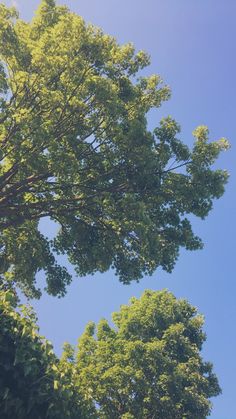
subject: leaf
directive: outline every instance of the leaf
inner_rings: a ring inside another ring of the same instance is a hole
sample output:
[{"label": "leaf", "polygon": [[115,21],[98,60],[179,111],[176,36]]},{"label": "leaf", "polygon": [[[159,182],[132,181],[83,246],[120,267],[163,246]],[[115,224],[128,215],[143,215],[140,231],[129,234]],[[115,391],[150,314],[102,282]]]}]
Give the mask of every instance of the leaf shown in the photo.
[{"label": "leaf", "polygon": [[59,382],[56,380],[54,380],[54,390],[58,390],[59,388]]}]

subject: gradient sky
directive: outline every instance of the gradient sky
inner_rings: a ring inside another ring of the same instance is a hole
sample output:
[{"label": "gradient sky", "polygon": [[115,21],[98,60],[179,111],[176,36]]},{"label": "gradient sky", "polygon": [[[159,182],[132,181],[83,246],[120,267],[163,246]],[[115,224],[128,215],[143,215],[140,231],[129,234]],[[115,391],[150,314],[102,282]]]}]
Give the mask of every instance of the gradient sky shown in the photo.
[{"label": "gradient sky", "polygon": [[[157,125],[161,117],[169,115],[173,116],[182,126],[182,139],[191,146],[193,139],[191,134],[196,125],[203,124],[209,125],[211,140],[224,136],[230,140],[232,148],[220,158],[217,166],[228,170],[231,175],[225,195],[220,200],[215,202],[214,209],[205,221],[193,220],[195,231],[203,240],[206,246],[203,250],[195,252],[182,251],[176,267],[171,275],[158,270],[151,278],[144,278],[140,283],[127,286],[121,285],[111,272],[74,280],[65,298],[60,300],[44,295],[39,302],[33,302],[39,318],[40,332],[53,342],[55,350],[59,355],[64,340],[74,344],[89,320],[97,321],[102,317],[110,319],[110,314],[119,309],[120,304],[126,304],[131,296],[140,296],[145,288],[154,289],[168,288],[178,297],[185,297],[205,315],[206,321],[207,342],[204,347],[204,357],[213,363],[223,391],[222,395],[213,400],[214,406],[211,416],[214,419],[236,419],[235,395],[236,354],[236,338],[235,333],[236,311],[235,299],[236,289],[235,277],[236,199],[235,195],[236,165],[235,140],[236,108],[235,104],[236,92],[236,56],[235,52],[236,26],[236,0],[65,0],[58,3],[67,5],[82,16],[87,21],[102,27],[104,31],[115,36],[122,43],[132,41],[138,49],[145,49],[152,56],[152,63],[148,70],[149,73],[159,73],[172,89],[172,99],[157,111],[150,114],[149,122],[151,126]],[[8,5],[15,3],[24,19],[30,19],[39,4],[38,0],[4,1]]]}]

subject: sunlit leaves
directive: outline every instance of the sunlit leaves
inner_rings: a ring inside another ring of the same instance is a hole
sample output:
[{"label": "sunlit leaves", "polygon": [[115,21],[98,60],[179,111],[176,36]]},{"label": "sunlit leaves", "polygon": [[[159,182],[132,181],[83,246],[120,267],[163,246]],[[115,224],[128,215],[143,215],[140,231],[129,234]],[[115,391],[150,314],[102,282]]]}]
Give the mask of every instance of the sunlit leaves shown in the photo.
[{"label": "sunlit leaves", "polygon": [[[211,166],[221,151],[228,147],[226,140],[209,143],[207,127],[199,127],[194,133],[196,140],[192,150],[179,139],[180,127],[171,117],[164,118],[153,132],[148,130],[146,117],[149,110],[160,106],[170,95],[170,91],[157,74],[141,78],[139,71],[149,64],[149,58],[144,51],[136,52],[132,44],[118,45],[115,39],[92,25],[86,25],[81,17],[52,1],[44,0],[30,23],[21,21],[13,10],[0,4],[0,139],[1,143],[0,168],[0,268],[4,288],[14,281],[29,296],[39,297],[41,292],[35,285],[36,274],[41,271],[45,272],[48,294],[63,296],[71,278],[64,268],[58,267],[54,254],[66,254],[80,276],[113,268],[121,281],[127,283],[153,273],[159,266],[169,272],[173,269],[181,247],[193,250],[203,247],[201,241],[193,232],[187,215],[192,214],[204,218],[212,207],[213,199],[222,196],[227,175],[223,170],[212,170]],[[39,221],[47,216],[58,224],[55,240],[50,241],[39,232]]]},{"label": "sunlit leaves", "polygon": [[25,419],[66,418],[75,419],[96,417],[91,401],[81,393],[78,379],[73,371],[72,364],[68,361],[69,355],[69,349],[65,348],[68,354],[61,362],[54,354],[51,343],[39,335],[34,314],[30,308],[23,306],[18,307],[18,311],[15,311],[16,297],[10,292],[0,292],[0,327],[1,331],[0,340],[0,403],[1,419]]},{"label": "sunlit leaves", "polygon": [[218,395],[220,390],[216,376],[212,373],[212,365],[203,361],[199,354],[206,335],[202,332],[203,319],[191,305],[185,300],[177,300],[172,294],[165,291],[158,292],[146,291],[140,299],[132,298],[129,305],[122,305],[120,311],[113,314],[114,329],[104,320],[100,321],[96,329],[92,323],[79,340],[77,359],[75,363],[82,385],[85,390],[89,391],[99,408],[99,418],[105,418],[177,418],[202,419],[208,416],[211,408],[210,397]]},{"label": "sunlit leaves", "polygon": [[0,410],[4,419],[20,419],[69,418],[73,419],[84,418],[174,418],[207,418],[211,409],[210,397],[217,396],[220,392],[219,384],[210,363],[204,362],[200,354],[206,336],[202,329],[204,321],[202,316],[185,300],[178,300],[170,293],[166,291],[155,292],[146,290],[140,299],[132,298],[129,305],[123,305],[119,312],[113,314],[114,328],[103,318],[96,326],[92,321],[87,325],[79,341],[77,351],[70,343],[65,344],[61,360],[55,356],[51,344],[39,335],[36,323],[37,319],[30,307],[17,305],[17,296],[10,291],[0,292]]}]

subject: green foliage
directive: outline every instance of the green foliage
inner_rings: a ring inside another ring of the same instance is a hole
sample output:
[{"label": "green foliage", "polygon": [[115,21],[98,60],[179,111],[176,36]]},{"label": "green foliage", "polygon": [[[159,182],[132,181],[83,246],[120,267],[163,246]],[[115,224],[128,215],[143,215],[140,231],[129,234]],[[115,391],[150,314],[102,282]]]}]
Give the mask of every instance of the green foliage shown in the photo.
[{"label": "green foliage", "polygon": [[60,360],[54,355],[51,344],[39,335],[35,322],[35,316],[31,309],[24,306],[18,307],[18,311],[15,310],[16,302],[14,294],[7,292],[0,292],[0,413],[1,419],[42,419],[51,418],[60,419],[69,418],[74,419],[95,418],[95,411],[90,400],[84,396],[81,392],[78,380],[75,376],[72,363],[68,361],[70,353],[68,344],[63,358]]},{"label": "green foliage", "polygon": [[209,415],[211,408],[209,398],[219,394],[220,390],[216,376],[212,371],[212,365],[203,361],[200,355],[205,336],[202,330],[203,319],[186,300],[178,300],[170,293],[166,291],[156,292],[147,290],[140,299],[132,298],[129,305],[121,307],[120,312],[113,314],[114,329],[105,320],[101,320],[96,328],[93,322],[88,324],[85,331],[79,340],[77,353],[69,343],[64,345],[64,351],[60,360],[54,355],[51,344],[38,334],[35,315],[29,307],[17,305],[16,297],[12,292],[0,292],[0,405],[1,419],[43,419],[47,418],[64,419],[107,418],[164,419],[203,419]]},{"label": "green foliage", "polygon": [[[212,200],[222,195],[228,175],[223,171],[210,169],[221,150],[229,147],[225,140],[209,143],[207,128],[201,127],[195,131],[196,142],[192,151],[178,139],[179,126],[169,117],[161,121],[160,126],[151,133],[147,128],[146,114],[152,108],[159,107],[170,95],[169,88],[165,86],[159,76],[139,77],[139,71],[149,64],[149,58],[143,51],[136,53],[132,44],[119,46],[115,40],[92,25],[86,25],[81,18],[64,7],[56,6],[54,1],[44,0],[30,24],[18,18],[15,10],[0,4],[0,140],[1,144],[0,171],[0,271],[4,288],[16,282],[27,296],[40,297],[40,292],[35,283],[35,276],[40,270],[45,272],[47,293],[60,296],[65,294],[67,285],[71,280],[69,273],[56,262],[54,254],[66,254],[80,276],[98,271],[103,272],[112,267],[122,282],[127,283],[153,273],[158,266],[170,272],[173,268],[181,246],[191,250],[203,247],[201,240],[194,235],[187,215],[192,214],[204,218],[212,207]],[[58,224],[58,232],[54,240],[50,241],[39,232],[39,221],[46,216]]]},{"label": "green foliage", "polygon": [[89,396],[93,398],[99,408],[99,418],[147,419],[151,418],[168,419],[203,419],[209,415],[211,408],[209,398],[219,394],[220,390],[216,376],[212,371],[212,365],[203,361],[200,354],[205,335],[202,330],[203,319],[191,305],[185,300],[178,300],[170,293],[166,291],[146,291],[140,299],[132,298],[129,305],[121,307],[120,312],[112,314],[115,328],[110,327],[106,320],[101,320],[96,329],[93,323],[89,324],[79,341],[76,365],[82,386]]}]

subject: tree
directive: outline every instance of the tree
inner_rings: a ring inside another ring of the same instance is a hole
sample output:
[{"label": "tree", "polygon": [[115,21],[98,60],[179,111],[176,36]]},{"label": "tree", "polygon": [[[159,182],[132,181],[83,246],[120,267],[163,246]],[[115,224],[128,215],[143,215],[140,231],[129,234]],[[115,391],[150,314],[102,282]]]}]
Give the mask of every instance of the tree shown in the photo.
[{"label": "tree", "polygon": [[203,317],[197,314],[197,310],[184,300],[178,300],[170,293],[166,291],[155,292],[146,290],[140,299],[132,298],[129,305],[121,306],[120,312],[113,314],[114,329],[110,326],[106,320],[101,320],[96,329],[93,323],[89,324],[79,341],[77,359],[76,364],[82,387],[94,400],[99,409],[98,414],[99,418],[154,419],[203,419],[209,415],[211,408],[210,397],[217,396],[220,392],[219,384],[215,375],[212,371],[212,365],[203,361],[200,354],[205,335],[202,330]]},{"label": "tree", "polygon": [[[167,116],[153,132],[148,129],[146,115],[151,108],[158,108],[170,95],[169,87],[165,86],[159,76],[139,77],[139,70],[148,65],[150,59],[143,51],[136,53],[131,43],[120,47],[115,40],[92,25],[86,25],[81,18],[64,7],[56,6],[54,0],[43,0],[31,23],[21,21],[14,9],[0,5],[0,138],[1,144],[0,187],[0,267],[2,286],[7,287],[15,283],[29,296],[39,297],[41,292],[36,283],[36,275],[40,270],[46,273],[46,289],[49,294],[63,296],[72,278],[66,269],[58,264],[55,254],[66,254],[80,276],[113,268],[122,282],[127,283],[153,273],[159,266],[171,273],[181,246],[191,250],[202,248],[201,240],[193,233],[188,215],[205,218],[212,207],[213,199],[222,195],[227,177],[226,172],[210,168],[221,151],[229,146],[226,140],[209,143],[207,127],[198,127],[194,133],[196,140],[192,151],[178,139],[180,128],[174,120]],[[39,222],[46,216],[59,225],[56,237],[51,241],[41,233]]]},{"label": "tree", "polygon": [[89,323],[79,341],[77,352],[70,344],[65,344],[61,360],[54,355],[52,345],[38,334],[35,315],[30,307],[17,305],[16,298],[12,291],[0,292],[0,405],[1,419],[54,419],[115,418],[138,419],[203,419],[209,415],[211,408],[209,398],[220,394],[220,388],[216,377],[212,370],[212,365],[203,361],[200,355],[205,336],[202,330],[203,317],[197,314],[197,310],[184,300],[178,300],[168,291],[151,291],[147,290],[140,299],[132,298],[129,305],[121,306],[120,312],[113,314],[114,329],[105,320],[101,320],[96,328],[94,323]]},{"label": "tree", "polygon": [[15,310],[16,303],[14,295],[9,292],[0,292],[0,327],[1,331],[0,342],[0,405],[1,419],[43,419],[47,418],[64,419],[95,418],[97,416],[91,400],[83,395],[79,386],[78,379],[73,372],[73,364],[67,360],[70,356],[71,352],[68,344],[65,349],[64,357],[60,360],[55,356],[50,343],[38,335],[35,316],[31,310],[25,306],[21,307],[22,313]]}]

